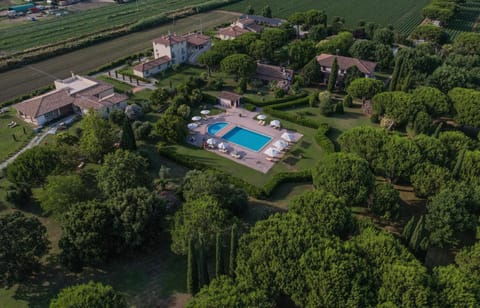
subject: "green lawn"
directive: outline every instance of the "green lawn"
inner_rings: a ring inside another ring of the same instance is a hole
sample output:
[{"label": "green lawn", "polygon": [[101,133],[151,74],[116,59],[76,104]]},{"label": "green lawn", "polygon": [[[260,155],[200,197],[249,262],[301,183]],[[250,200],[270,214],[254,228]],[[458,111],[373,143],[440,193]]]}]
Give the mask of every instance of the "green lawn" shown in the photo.
[{"label": "green lawn", "polygon": [[[0,162],[2,162],[21,148],[33,137],[33,133],[32,126],[24,122],[16,116],[14,109],[10,108],[8,112],[0,115]],[[18,125],[13,128],[8,127],[8,124],[14,120]],[[16,140],[15,141],[13,135],[15,135]]]},{"label": "green lawn", "polygon": [[200,77],[200,74],[206,72],[206,69],[199,67],[188,65],[182,65],[175,71],[172,69],[163,72],[155,76],[157,80],[157,86],[162,87],[169,88],[170,86],[175,87],[183,83],[190,77]]},{"label": "green lawn", "polygon": [[120,81],[110,77],[103,75],[99,75],[101,76],[97,76],[96,79],[100,80],[113,85],[116,92],[126,92],[131,90],[134,88],[130,84]]},{"label": "green lawn", "polygon": [[321,122],[328,123],[331,127],[331,132],[330,137],[334,140],[343,132],[351,128],[360,126],[369,125],[371,126],[376,124],[371,123],[369,117],[364,115],[358,105],[356,105],[352,108],[344,108],[346,113],[342,114],[335,114],[329,117],[321,115],[319,107],[307,107],[297,108],[287,111],[289,112],[296,113],[308,118],[311,118]]},{"label": "green lawn", "polygon": [[255,1],[247,0],[243,0],[224,7],[224,9],[243,13],[250,4],[254,9],[256,14],[261,14],[262,10],[265,5],[270,5],[274,17],[286,18],[295,12],[316,9],[325,10],[330,21],[335,16],[340,16],[345,17],[348,26],[355,26],[360,20],[376,22],[386,26],[392,24],[399,30],[408,34],[422,21],[421,10],[431,0],[366,0],[362,1],[342,0],[328,0],[322,1],[300,0],[295,1],[285,0],[279,0],[274,2],[269,0],[259,0]]},{"label": "green lawn", "polygon": [[285,121],[281,121],[284,128],[300,132],[304,135],[300,141],[296,143],[278,163],[266,174],[260,172],[208,151],[196,147],[184,145],[176,145],[170,146],[171,150],[177,153],[188,157],[213,168],[215,168],[242,179],[254,185],[261,187],[277,173],[284,172],[306,170],[312,168],[321,157],[321,149],[316,143],[314,139],[315,130]]}]

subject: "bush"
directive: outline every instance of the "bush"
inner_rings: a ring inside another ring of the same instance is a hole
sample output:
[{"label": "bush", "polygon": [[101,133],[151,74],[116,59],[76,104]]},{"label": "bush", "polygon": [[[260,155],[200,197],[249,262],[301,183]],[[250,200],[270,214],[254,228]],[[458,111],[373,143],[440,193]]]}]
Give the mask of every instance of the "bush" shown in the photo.
[{"label": "bush", "polygon": [[343,102],[342,104],[342,102],[338,102],[337,104],[336,102],[335,109],[335,113],[340,114],[344,114]]},{"label": "bush", "polygon": [[250,103],[244,103],[243,106],[245,109],[252,112],[256,110],[256,106]]},{"label": "bush", "polygon": [[372,209],[375,214],[380,215],[384,218],[389,220],[397,218],[399,213],[400,205],[399,207],[400,199],[400,195],[398,191],[394,189],[393,185],[388,183],[377,183],[374,191]]},{"label": "bush", "polygon": [[351,95],[346,95],[343,99],[343,106],[346,107],[352,107],[353,105],[353,99]]},{"label": "bush", "polygon": [[326,123],[322,123],[318,128],[318,129],[314,137],[316,142],[322,149],[325,153],[331,153],[335,152],[335,148],[333,143],[327,136],[330,130],[330,126]]}]

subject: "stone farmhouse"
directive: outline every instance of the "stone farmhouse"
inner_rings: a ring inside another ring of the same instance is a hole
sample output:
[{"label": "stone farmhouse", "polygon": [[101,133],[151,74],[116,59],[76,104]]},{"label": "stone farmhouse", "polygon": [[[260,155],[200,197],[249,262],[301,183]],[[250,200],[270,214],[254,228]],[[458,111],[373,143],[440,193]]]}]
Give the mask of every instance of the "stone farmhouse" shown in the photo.
[{"label": "stone farmhouse", "polygon": [[216,37],[222,40],[232,40],[246,33],[252,32],[257,33],[262,33],[264,26],[273,27],[278,27],[285,21],[281,19],[270,18],[254,15],[242,15],[238,20],[233,23],[228,27],[219,29],[217,33]]},{"label": "stone farmhouse", "polygon": [[194,64],[200,55],[211,49],[211,37],[198,33],[191,33],[180,36],[170,34],[170,33],[152,41],[154,53],[154,59],[135,65],[132,72],[137,76],[144,78],[146,78],[165,70],[175,64],[187,63]]},{"label": "stone farmhouse", "polygon": [[93,109],[103,116],[107,116],[113,109],[125,109],[128,97],[126,95],[115,93],[112,85],[87,77],[72,74],[68,79],[54,81],[55,89],[46,93],[24,101],[13,106],[17,111],[18,116],[24,120],[37,126],[42,126],[53,121],[75,113],[84,114]]},{"label": "stone farmhouse", "polygon": [[348,68],[355,66],[364,74],[366,78],[375,78],[375,70],[377,63],[375,62],[367,61],[355,58],[335,55],[327,54],[321,54],[315,58],[320,66],[321,70],[324,75],[325,83],[328,79],[329,74],[330,76],[332,65],[336,57],[339,68],[338,73],[338,80],[342,80],[346,74]]}]

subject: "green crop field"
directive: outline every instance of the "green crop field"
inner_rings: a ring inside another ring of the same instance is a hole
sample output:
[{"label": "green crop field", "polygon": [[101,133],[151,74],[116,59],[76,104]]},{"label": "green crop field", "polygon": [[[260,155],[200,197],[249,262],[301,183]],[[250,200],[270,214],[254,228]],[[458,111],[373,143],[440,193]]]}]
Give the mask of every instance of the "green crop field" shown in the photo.
[{"label": "green crop field", "polygon": [[248,5],[252,5],[256,13],[261,14],[262,8],[268,4],[272,8],[272,12],[275,17],[285,18],[297,11],[303,11],[311,9],[318,9],[325,10],[330,18],[334,16],[342,16],[346,18],[347,25],[352,26],[356,24],[361,20],[372,21],[385,25],[391,24],[404,33],[408,34],[422,21],[421,10],[430,0],[329,0],[316,1],[306,0],[298,0],[294,1],[286,0],[279,0],[275,1],[267,0],[244,0],[224,7],[224,9],[240,12],[245,12]]},{"label": "green crop field", "polygon": [[445,29],[448,34],[449,34],[451,39],[453,39],[459,34],[463,32],[470,32],[474,31],[476,32],[480,32],[480,28],[478,24],[475,28],[476,21],[480,18],[480,2],[477,0],[476,1],[470,0],[463,4],[461,4],[460,9],[453,20],[449,22]]},{"label": "green crop field", "polygon": [[113,4],[108,6],[72,13],[59,17],[54,17],[45,19],[41,19],[36,22],[22,23],[8,29],[0,32],[0,51],[9,52],[16,52],[37,46],[61,41],[67,39],[78,37],[100,31],[134,23],[140,20],[185,7],[193,6],[208,1],[202,0],[139,0],[138,2],[134,2],[123,4]]}]

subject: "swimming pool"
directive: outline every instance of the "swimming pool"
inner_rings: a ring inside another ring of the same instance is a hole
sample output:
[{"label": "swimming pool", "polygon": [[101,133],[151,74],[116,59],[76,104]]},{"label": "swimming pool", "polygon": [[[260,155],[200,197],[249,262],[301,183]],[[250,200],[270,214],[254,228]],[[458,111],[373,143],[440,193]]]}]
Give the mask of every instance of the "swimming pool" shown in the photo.
[{"label": "swimming pool", "polygon": [[208,133],[212,135],[216,135],[217,131],[218,132],[228,125],[228,123],[226,122],[219,122],[208,126]]},{"label": "swimming pool", "polygon": [[263,148],[272,138],[253,131],[236,126],[221,137],[230,142],[246,148],[251,150],[257,152]]}]

